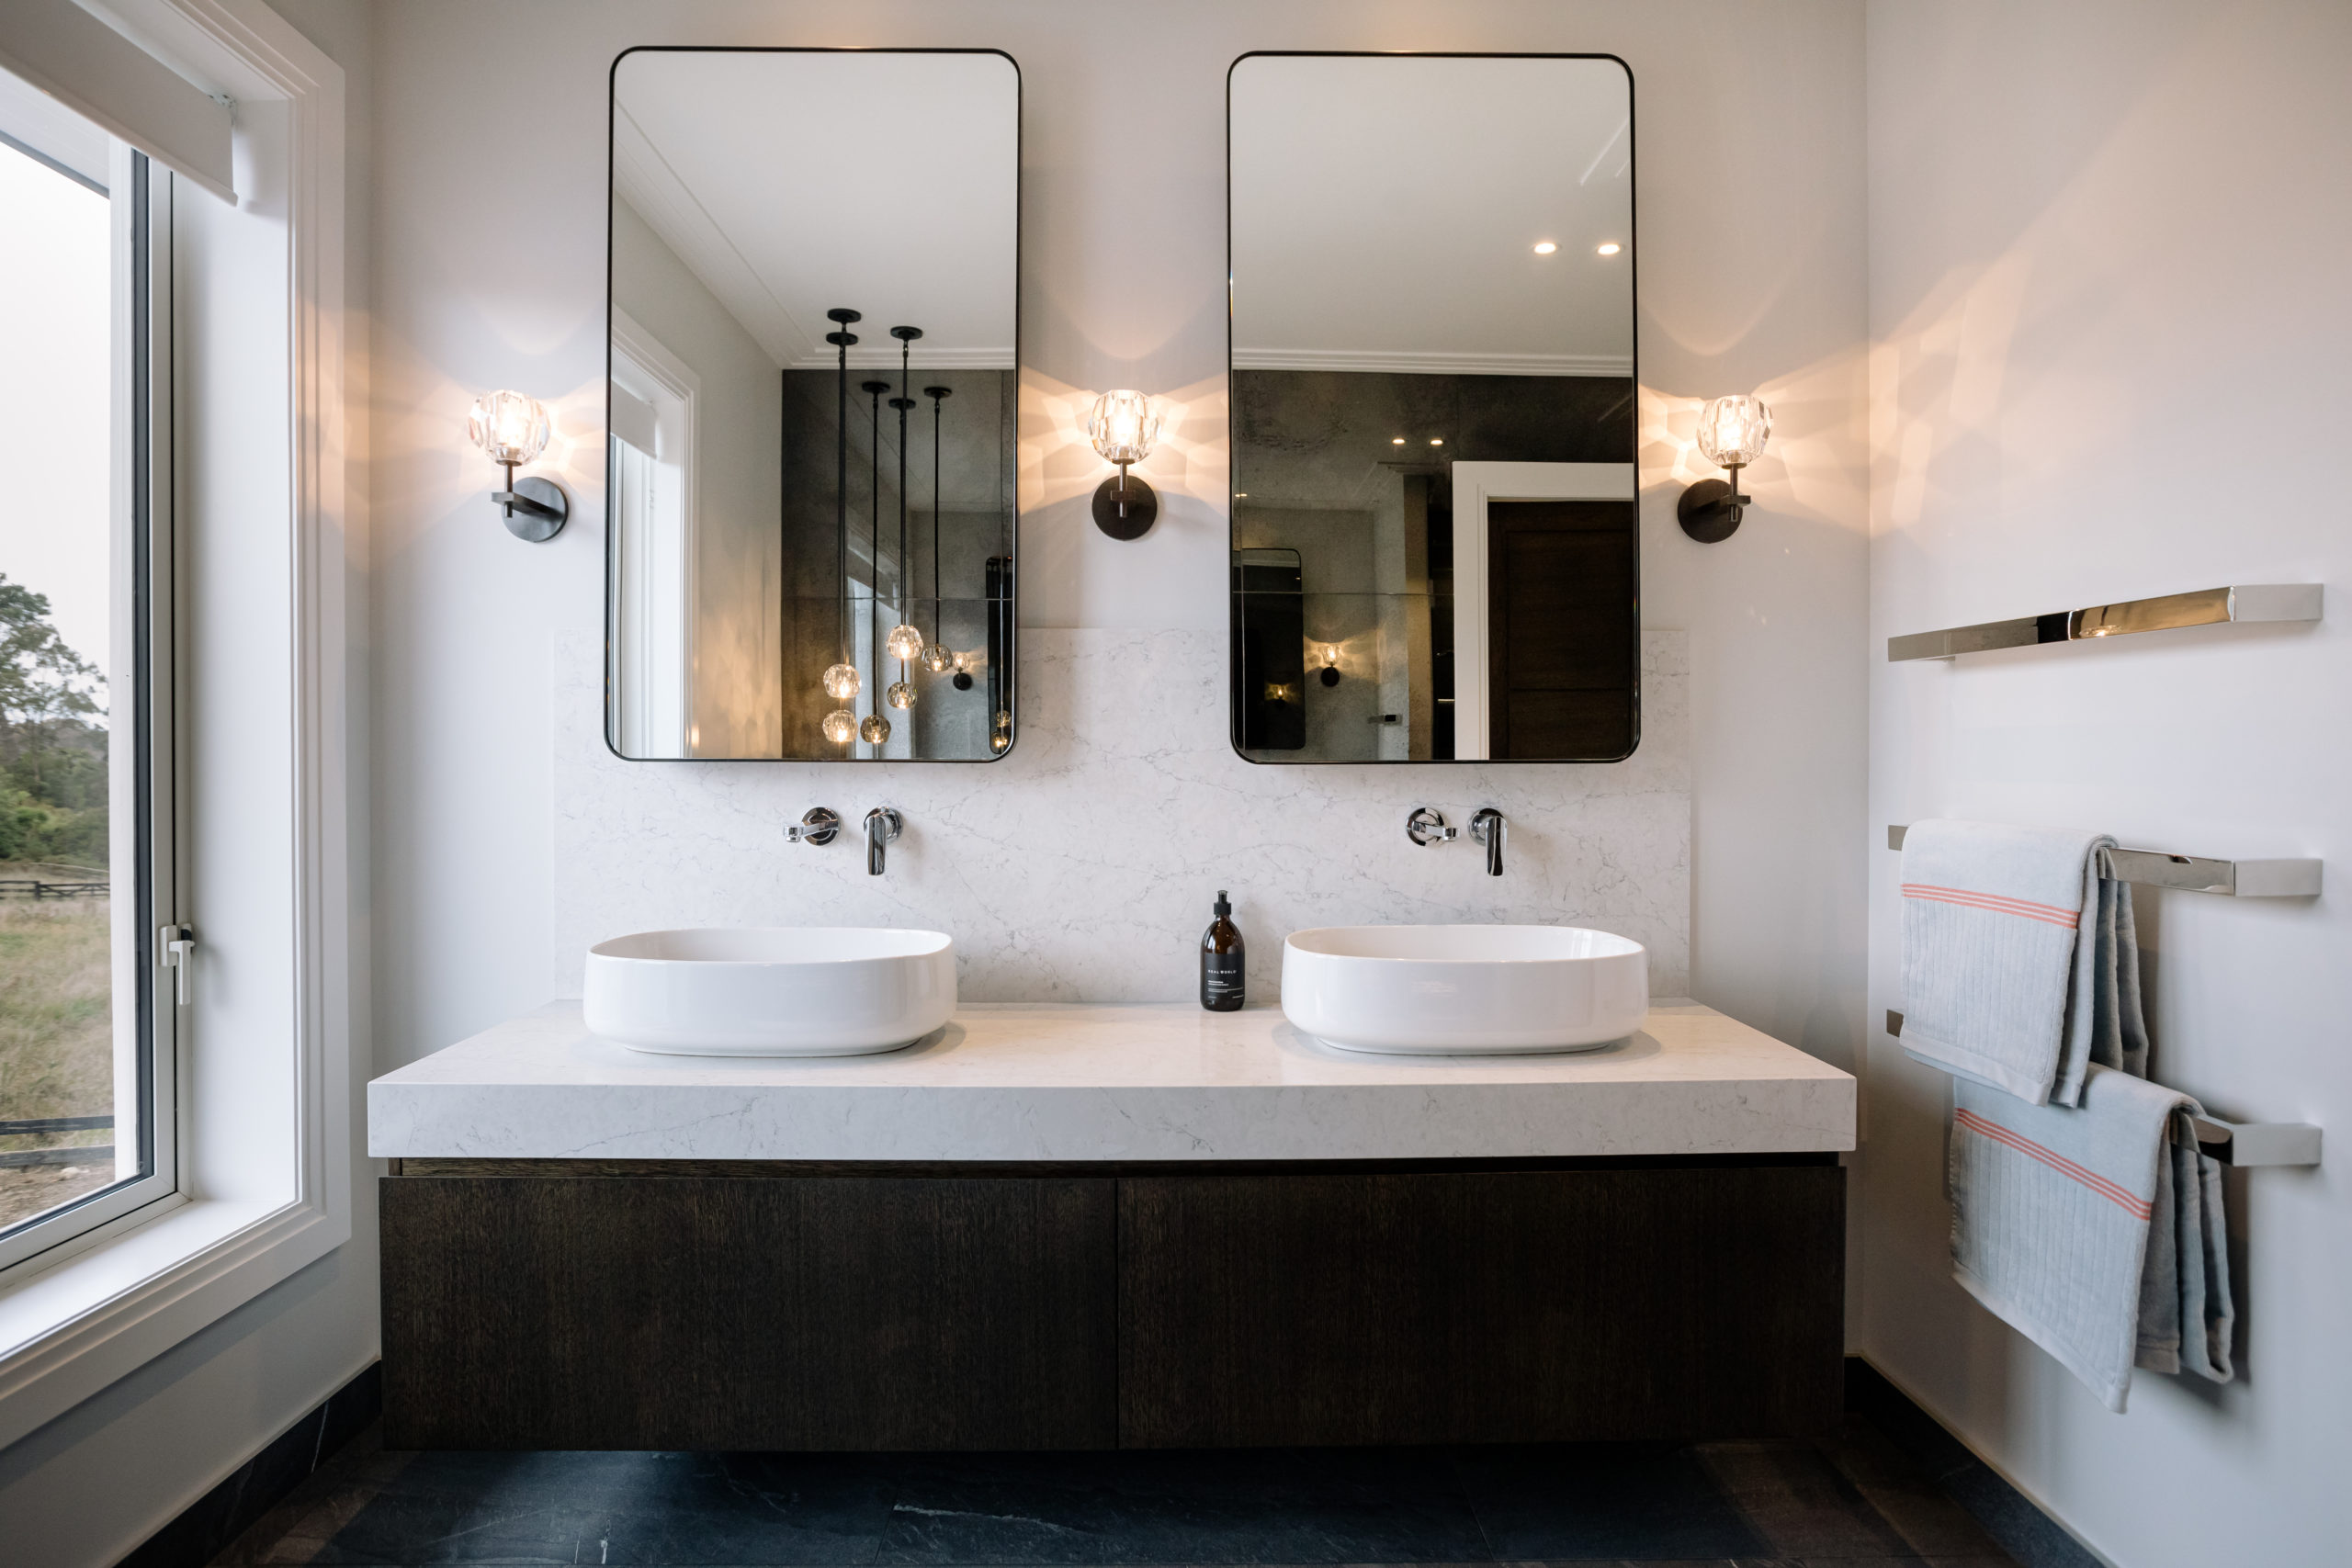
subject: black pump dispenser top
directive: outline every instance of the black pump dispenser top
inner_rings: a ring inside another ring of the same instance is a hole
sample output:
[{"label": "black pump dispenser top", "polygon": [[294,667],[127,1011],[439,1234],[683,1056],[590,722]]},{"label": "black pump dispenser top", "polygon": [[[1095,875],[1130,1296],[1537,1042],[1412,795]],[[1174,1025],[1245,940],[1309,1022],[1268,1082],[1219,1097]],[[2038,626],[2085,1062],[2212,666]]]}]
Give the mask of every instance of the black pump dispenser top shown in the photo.
[{"label": "black pump dispenser top", "polygon": [[1231,908],[1227,891],[1220,889],[1217,893],[1213,907],[1213,914],[1218,918],[1230,917]]}]

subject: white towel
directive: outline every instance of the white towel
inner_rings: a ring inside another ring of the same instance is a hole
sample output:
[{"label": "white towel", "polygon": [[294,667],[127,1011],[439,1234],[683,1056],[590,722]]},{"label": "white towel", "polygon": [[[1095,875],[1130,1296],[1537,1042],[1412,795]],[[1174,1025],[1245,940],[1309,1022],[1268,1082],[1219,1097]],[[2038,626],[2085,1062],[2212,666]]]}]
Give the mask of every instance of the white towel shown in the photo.
[{"label": "white towel", "polygon": [[2076,1105],[2091,1064],[2144,1073],[2146,1047],[2129,886],[2100,878],[2100,852],[2116,841],[2098,833],[1930,819],[1908,828],[1903,851],[1905,1020],[1901,1043],[1912,1056],[1960,1077],[2007,1091],[2032,1104]]},{"label": "white towel", "polygon": [[2081,1107],[2037,1106],[1965,1080],[1958,1082],[1949,1155],[1954,1277],[1982,1303],[2069,1368],[2115,1412],[2124,1410],[2133,1366],[2230,1381],[2233,1315],[2218,1163],[2198,1150],[2188,1117],[2199,1110],[2194,1100],[2128,1074],[2094,1066],[2086,1071]]}]

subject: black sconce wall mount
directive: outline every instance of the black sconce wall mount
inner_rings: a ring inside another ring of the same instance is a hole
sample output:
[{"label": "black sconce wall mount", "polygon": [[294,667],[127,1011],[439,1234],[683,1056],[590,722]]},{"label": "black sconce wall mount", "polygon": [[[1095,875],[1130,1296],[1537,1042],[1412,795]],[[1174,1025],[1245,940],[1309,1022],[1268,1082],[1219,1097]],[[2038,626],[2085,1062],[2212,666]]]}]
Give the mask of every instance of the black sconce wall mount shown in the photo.
[{"label": "black sconce wall mount", "polygon": [[1714,399],[1703,410],[1695,439],[1703,456],[1726,470],[1729,480],[1702,479],[1687,488],[1678,504],[1678,518],[1685,534],[1702,543],[1722,542],[1737,530],[1751,498],[1738,492],[1739,471],[1763,455],[1771,432],[1770,413],[1762,400],[1747,395]]},{"label": "black sconce wall mount", "polygon": [[1098,454],[1119,467],[1118,476],[1104,480],[1093,493],[1091,507],[1094,523],[1107,536],[1131,541],[1148,531],[1156,520],[1158,502],[1151,486],[1128,473],[1129,465],[1145,460],[1158,442],[1161,425],[1161,412],[1149,397],[1132,389],[1109,391],[1096,400],[1087,425],[1088,435]]},{"label": "black sconce wall mount", "polygon": [[568,520],[568,497],[557,483],[536,476],[516,479],[514,468],[537,459],[551,437],[551,423],[546,410],[535,400],[513,390],[498,390],[477,397],[469,414],[469,434],[475,445],[505,470],[505,488],[492,493],[509,532],[528,542],[547,542],[560,532]]}]

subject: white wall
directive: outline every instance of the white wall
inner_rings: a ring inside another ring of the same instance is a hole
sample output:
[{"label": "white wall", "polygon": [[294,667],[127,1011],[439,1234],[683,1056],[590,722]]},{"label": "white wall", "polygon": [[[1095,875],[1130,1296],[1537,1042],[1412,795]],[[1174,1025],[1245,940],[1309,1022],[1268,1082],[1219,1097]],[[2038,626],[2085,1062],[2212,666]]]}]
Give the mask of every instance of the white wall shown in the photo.
[{"label": "white wall", "polygon": [[[373,1163],[366,1159],[361,1105],[368,1062],[368,869],[364,840],[354,845],[350,864],[352,965],[351,1179],[356,1183],[352,1240],[0,1453],[0,1560],[13,1568],[100,1568],[117,1562],[363,1370],[378,1356],[378,1284]],[[347,434],[345,632],[348,679],[350,822],[365,823],[368,806],[367,420],[370,257],[369,15],[359,0],[273,0],[276,8],[346,72],[345,363],[355,419]]]},{"label": "white wall", "polygon": [[[2331,891],[2315,901],[2237,901],[2185,893],[2139,895],[2157,1077],[2224,1115],[2352,1129],[2352,1061],[2342,1043],[2352,992],[2352,810],[2344,717],[2352,681],[2352,550],[2330,434],[2352,421],[2352,310],[2345,256],[2352,253],[2351,10],[2336,0],[1987,2],[1962,7],[1876,3],[1869,16],[1873,483],[1871,831],[1934,813],[2109,829],[2129,844],[2223,856],[2324,855]],[[2102,1553],[2123,1564],[2338,1564],[2352,1551],[2352,1490],[2344,1484],[2352,1417],[2352,1352],[2343,1333],[2352,1285],[2352,1194],[2340,1169],[2236,1171],[2227,1178],[2243,1380],[2225,1387],[2142,1373],[2120,1417],[1950,1283],[1941,1181],[1943,1084],[1873,1029],[1864,1156],[1861,1348]],[[2224,627],[1890,668],[1885,635],[2230,581],[2326,581],[2330,620],[2315,627]],[[1871,854],[1871,1013],[1900,1004],[1894,856]]]},{"label": "white wall", "polygon": [[[701,748],[717,756],[775,754],[779,748],[780,423],[782,400],[781,372],[742,325],[634,209],[616,202],[612,239],[620,307],[697,377],[694,448],[695,596],[686,622],[693,629],[691,726]],[[601,515],[589,519],[602,539]]]},{"label": "white wall", "polygon": [[[649,42],[965,45],[1005,48],[1021,62],[1025,88],[1022,614],[1034,626],[1221,629],[1225,572],[1224,72],[1237,53],[1264,48],[1562,50],[1622,53],[1636,78],[1645,479],[1651,625],[1689,628],[1694,717],[1694,987],[1702,998],[1839,1062],[1860,1040],[1865,560],[1860,6],[1858,0],[1781,6],[1767,28],[1738,4],[1267,4],[1233,0],[1150,7],[979,0],[950,8],[902,0],[820,4],[406,0],[378,13],[377,529],[379,1065],[411,1059],[546,1000],[554,883],[550,767],[558,634],[594,635],[602,614],[601,400],[606,67],[621,48]],[[545,547],[509,539],[484,501],[492,475],[462,438],[467,399],[497,385],[516,385],[554,405],[579,522]],[[1777,449],[1750,480],[1762,504],[1732,543],[1696,547],[1671,522],[1679,482],[1713,471],[1681,457],[1698,399],[1761,387],[1782,416]],[[1120,545],[1092,529],[1084,500],[1104,471],[1075,430],[1094,391],[1132,384],[1187,405],[1176,434],[1143,470],[1167,499],[1152,536]],[[530,135],[508,144],[492,139],[516,62],[528,62]],[[860,798],[899,770],[860,771]]]}]

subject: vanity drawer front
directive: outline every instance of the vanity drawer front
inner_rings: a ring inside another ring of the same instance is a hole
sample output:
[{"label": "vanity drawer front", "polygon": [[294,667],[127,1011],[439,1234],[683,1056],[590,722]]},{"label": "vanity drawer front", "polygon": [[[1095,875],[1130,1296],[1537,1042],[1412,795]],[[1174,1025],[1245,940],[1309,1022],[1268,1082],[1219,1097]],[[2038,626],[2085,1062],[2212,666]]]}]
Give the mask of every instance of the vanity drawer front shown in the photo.
[{"label": "vanity drawer front", "polygon": [[1114,1436],[1114,1182],[1107,1178],[935,1179],[847,1176],[388,1178],[381,1185],[386,1444],[394,1448],[800,1450],[1110,1448]]},{"label": "vanity drawer front", "polygon": [[1845,1172],[1832,1164],[1497,1172],[1166,1176],[1124,1179],[1120,1213],[1120,1440],[1124,1447],[1528,1441],[1804,1435],[1834,1430],[1841,1401]]}]

